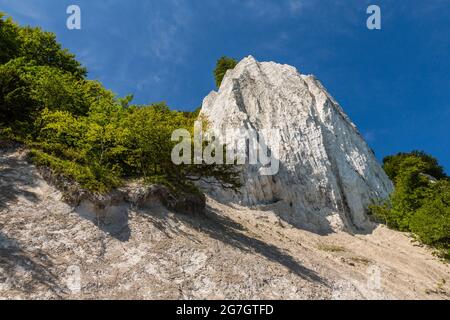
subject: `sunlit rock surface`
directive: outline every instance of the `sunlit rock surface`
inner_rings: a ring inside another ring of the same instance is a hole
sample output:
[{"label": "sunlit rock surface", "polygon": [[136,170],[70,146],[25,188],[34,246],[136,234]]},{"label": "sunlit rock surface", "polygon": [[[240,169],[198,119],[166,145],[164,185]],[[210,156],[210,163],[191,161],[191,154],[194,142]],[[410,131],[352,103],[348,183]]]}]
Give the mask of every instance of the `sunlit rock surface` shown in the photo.
[{"label": "sunlit rock surface", "polygon": [[258,166],[246,165],[242,175],[244,186],[241,194],[232,194],[215,190],[210,193],[221,201],[232,201],[244,205],[265,205],[285,220],[297,226],[320,232],[328,232],[337,230],[358,231],[365,231],[373,227],[366,214],[367,205],[373,200],[387,197],[394,187],[377,161],[372,151],[354,125],[339,105],[314,76],[300,74],[294,67],[270,62],[259,62],[250,56],[241,61],[234,69],[228,71],[218,92],[212,92],[204,99],[201,115],[207,118],[211,129],[220,135],[225,135],[230,128],[252,129],[259,131],[266,129],[278,129],[280,141],[270,136],[265,138],[270,151],[278,150],[277,156],[280,162],[278,174],[271,176],[260,175]]}]

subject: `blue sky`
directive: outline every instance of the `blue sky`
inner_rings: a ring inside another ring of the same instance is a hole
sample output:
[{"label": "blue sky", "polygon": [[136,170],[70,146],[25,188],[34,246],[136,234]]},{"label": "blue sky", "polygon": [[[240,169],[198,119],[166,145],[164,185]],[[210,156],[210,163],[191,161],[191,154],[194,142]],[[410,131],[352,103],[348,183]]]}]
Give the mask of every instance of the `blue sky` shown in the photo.
[{"label": "blue sky", "polygon": [[[200,105],[202,100],[214,87],[212,72],[217,58],[224,54],[239,59],[251,54],[260,61],[274,61],[294,65],[303,73],[316,75],[354,121],[380,159],[389,154],[416,149],[420,149],[435,155],[450,173],[450,0],[322,0],[158,0],[80,0],[0,0],[0,11],[4,11],[21,24],[37,25],[56,33],[59,41],[77,55],[78,59],[89,69],[89,78],[98,80],[120,95],[134,94],[136,104],[165,101],[174,109],[191,110]],[[382,11],[382,30],[369,31],[366,27],[366,10],[369,4],[378,4]],[[67,17],[66,8],[72,4],[80,5],[82,13],[82,30],[69,31],[65,25]]]}]

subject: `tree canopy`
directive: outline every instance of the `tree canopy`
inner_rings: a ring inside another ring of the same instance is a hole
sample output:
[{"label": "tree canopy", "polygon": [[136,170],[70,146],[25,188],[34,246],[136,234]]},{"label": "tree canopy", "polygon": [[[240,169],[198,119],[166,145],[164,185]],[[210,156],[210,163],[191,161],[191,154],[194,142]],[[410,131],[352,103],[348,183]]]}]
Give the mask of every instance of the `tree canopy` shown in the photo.
[{"label": "tree canopy", "polygon": [[215,80],[217,88],[219,88],[226,73],[229,69],[233,69],[237,64],[237,61],[231,58],[224,56],[217,60],[217,62],[216,67],[214,71]]},{"label": "tree canopy", "polygon": [[0,12],[0,64],[5,63],[12,59],[22,57],[29,61],[34,61],[36,65],[48,66],[57,68],[68,72],[79,78],[84,77],[88,71],[75,59],[75,56],[57,42],[56,37],[54,33],[44,31],[40,28],[36,27],[23,27],[19,26],[10,18],[5,18],[5,14]]},{"label": "tree canopy", "polygon": [[446,257],[450,259],[450,180],[435,158],[421,151],[414,151],[410,153],[402,153],[384,158],[383,168],[394,183],[395,189],[388,202],[380,205],[373,205],[370,209],[379,219],[390,227],[399,230],[412,232],[424,243],[441,249]]},{"label": "tree canopy", "polygon": [[103,87],[101,83],[85,79],[86,71],[71,53],[61,47],[53,33],[45,32],[39,28],[21,27],[0,13],[0,102],[0,136],[12,137],[26,144],[32,149],[31,157],[36,164],[49,167],[56,173],[75,180],[87,189],[97,192],[106,192],[130,179],[138,179],[146,183],[159,182],[171,187],[174,191],[195,190],[192,181],[202,178],[213,178],[234,188],[239,185],[238,174],[233,166],[174,164],[171,159],[171,152],[175,142],[171,141],[172,131],[182,128],[192,132],[198,113],[174,112],[164,103],[154,103],[142,106],[132,105],[132,95],[121,98]]}]

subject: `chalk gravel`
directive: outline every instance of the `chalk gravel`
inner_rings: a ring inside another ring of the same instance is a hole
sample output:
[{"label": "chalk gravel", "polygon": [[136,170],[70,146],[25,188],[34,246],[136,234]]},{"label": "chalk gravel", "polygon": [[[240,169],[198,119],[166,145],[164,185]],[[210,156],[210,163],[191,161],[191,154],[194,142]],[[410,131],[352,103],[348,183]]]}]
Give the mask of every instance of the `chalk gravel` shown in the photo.
[{"label": "chalk gravel", "polygon": [[0,299],[449,299],[449,266],[433,256],[430,250],[414,243],[408,235],[379,226],[370,234],[356,235],[340,232],[321,235],[296,228],[282,220],[268,208],[253,209],[222,204],[208,197],[208,213],[202,216],[177,215],[157,205],[140,210],[122,205],[123,218],[102,222],[78,208],[71,207],[61,201],[61,193],[42,179],[35,167],[25,161],[24,150],[0,150]]}]

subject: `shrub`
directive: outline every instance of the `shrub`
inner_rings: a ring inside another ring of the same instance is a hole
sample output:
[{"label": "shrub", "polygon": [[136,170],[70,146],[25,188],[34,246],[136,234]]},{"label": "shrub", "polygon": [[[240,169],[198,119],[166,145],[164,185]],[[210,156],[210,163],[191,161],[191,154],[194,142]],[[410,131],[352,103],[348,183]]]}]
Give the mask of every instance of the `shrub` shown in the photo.
[{"label": "shrub", "polygon": [[450,246],[450,181],[443,180],[436,183],[431,187],[430,195],[421,207],[411,216],[410,227],[411,231],[415,233],[422,242],[429,245],[446,250],[447,258],[450,258],[449,254]]},{"label": "shrub", "polygon": [[410,153],[402,153],[384,158],[384,169],[395,184],[395,190],[388,201],[380,204],[375,204],[369,207],[370,212],[389,227],[403,231],[413,232],[419,240],[426,244],[439,249],[448,259],[450,246],[450,181],[436,159],[431,156],[419,151],[414,151]]},{"label": "shrub", "polygon": [[19,35],[19,29],[17,25],[13,22],[11,18],[4,18],[4,13],[0,12],[0,64],[5,63],[17,56],[19,51],[20,46]]},{"label": "shrub", "polygon": [[[31,158],[38,165],[50,167],[56,173],[77,181],[85,188],[97,192],[105,192],[120,185],[124,179],[138,179],[146,181],[162,181],[173,189],[198,192],[192,181],[211,177],[222,183],[233,186],[238,186],[237,174],[231,166],[200,165],[174,165],[171,160],[171,152],[175,143],[170,138],[175,129],[188,129],[191,133],[198,114],[173,111],[164,102],[145,106],[132,106],[132,95],[120,98],[97,82],[84,79],[86,71],[71,53],[61,47],[54,35],[39,28],[21,27],[0,14],[0,106],[0,137],[15,137],[32,147]],[[232,59],[224,58],[219,64],[217,73],[224,72],[235,64]]]},{"label": "shrub", "polygon": [[231,58],[224,56],[217,61],[216,67],[214,71],[215,80],[217,88],[219,88],[226,73],[229,69],[233,69],[237,64],[237,61]]},{"label": "shrub", "polygon": [[[50,110],[63,110],[78,115],[85,115],[94,103],[110,95],[100,84],[94,81],[88,81],[83,79],[79,79],[70,73],[53,67],[36,65],[34,62],[30,62],[23,58],[14,59],[3,65],[0,65],[0,122],[16,128],[17,130],[19,124],[24,122],[30,124],[36,119],[41,111],[46,108]],[[33,129],[27,126],[24,130],[29,133]]]},{"label": "shrub", "polygon": [[91,166],[81,165],[73,161],[64,160],[36,149],[30,151],[30,158],[37,166],[41,166],[51,168],[55,174],[61,175],[78,182],[83,188],[96,192],[103,193],[108,191],[112,188],[117,187],[121,184],[120,178],[112,171],[104,169],[95,164],[91,164]]}]

